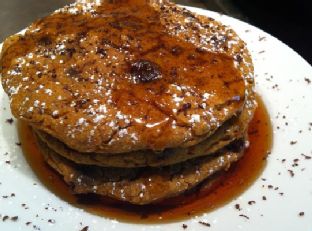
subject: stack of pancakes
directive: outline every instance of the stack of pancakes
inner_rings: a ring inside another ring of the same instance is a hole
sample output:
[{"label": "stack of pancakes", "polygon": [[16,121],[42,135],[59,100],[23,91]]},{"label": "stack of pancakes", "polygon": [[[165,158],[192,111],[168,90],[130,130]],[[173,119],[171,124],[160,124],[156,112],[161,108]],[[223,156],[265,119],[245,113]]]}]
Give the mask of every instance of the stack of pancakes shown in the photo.
[{"label": "stack of pancakes", "polygon": [[246,132],[256,106],[253,89],[253,66],[245,44],[233,30],[210,18],[199,16],[168,1],[125,0],[113,1],[87,1],[83,0],[65,7],[42,19],[31,24],[23,34],[9,37],[4,44],[0,61],[3,87],[10,98],[12,112],[15,117],[26,122],[32,127],[46,162],[62,176],[67,184],[78,194],[93,193],[136,204],[147,204],[178,195],[213,177],[215,173],[227,169],[242,156],[248,143]]}]

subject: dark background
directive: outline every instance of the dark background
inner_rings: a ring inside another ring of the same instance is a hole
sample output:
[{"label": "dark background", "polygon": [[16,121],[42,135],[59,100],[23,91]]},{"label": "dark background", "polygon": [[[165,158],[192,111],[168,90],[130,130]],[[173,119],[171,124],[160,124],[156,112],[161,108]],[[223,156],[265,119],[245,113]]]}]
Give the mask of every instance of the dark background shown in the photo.
[{"label": "dark background", "polygon": [[[219,12],[240,19],[258,27],[278,38],[296,51],[302,56],[312,65],[312,38],[311,34],[312,26],[312,18],[311,20],[312,11],[309,7],[310,0],[282,1],[276,0],[188,0],[174,0],[179,4],[199,7]],[[0,0],[0,42],[9,35],[17,32],[24,28],[37,18],[46,15],[59,7],[74,1],[72,0]]]}]

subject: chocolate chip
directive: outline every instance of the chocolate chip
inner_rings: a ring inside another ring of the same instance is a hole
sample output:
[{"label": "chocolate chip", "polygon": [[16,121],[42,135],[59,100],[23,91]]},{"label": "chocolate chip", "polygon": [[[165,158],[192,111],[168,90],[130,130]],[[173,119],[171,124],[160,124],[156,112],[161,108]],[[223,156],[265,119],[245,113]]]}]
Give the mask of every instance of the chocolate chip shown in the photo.
[{"label": "chocolate chip", "polygon": [[238,63],[241,63],[243,60],[242,56],[238,55],[237,56],[236,54],[235,59]]},{"label": "chocolate chip", "polygon": [[176,78],[178,75],[177,69],[178,68],[174,67],[172,69],[171,67],[170,74],[173,78]]},{"label": "chocolate chip", "polygon": [[97,48],[96,53],[97,54],[99,54],[101,58],[108,56],[107,55],[107,53],[105,49],[101,48]]},{"label": "chocolate chip", "polygon": [[203,48],[197,48],[194,50],[198,53],[203,53],[201,54],[206,53],[208,53],[206,52],[208,51]]},{"label": "chocolate chip", "polygon": [[113,21],[115,22],[110,22],[109,25],[113,28],[119,30],[123,29],[122,28],[122,24],[117,21]]},{"label": "chocolate chip", "polygon": [[186,224],[182,224],[182,228],[185,229],[188,227]]},{"label": "chocolate chip", "polygon": [[192,104],[191,106],[191,103],[186,103],[182,105],[181,111],[186,111],[191,108]]},{"label": "chocolate chip", "polygon": [[72,57],[73,55],[76,51],[76,49],[74,48],[66,48],[65,50],[65,54],[67,54],[67,56]]},{"label": "chocolate chip", "polygon": [[90,99],[80,99],[76,101],[76,107],[79,109],[87,107],[87,105],[86,104],[90,102]]},{"label": "chocolate chip", "polygon": [[75,77],[81,73],[75,68],[71,67],[69,68],[68,68],[66,72],[69,76],[74,77]]},{"label": "chocolate chip", "polygon": [[52,41],[50,37],[48,36],[44,36],[42,37],[38,40],[38,44],[43,46],[47,46],[52,44]]},{"label": "chocolate chip", "polygon": [[183,48],[180,46],[175,46],[171,49],[171,53],[175,56],[178,56],[183,53]]},{"label": "chocolate chip", "polygon": [[158,79],[161,77],[161,73],[160,68],[156,63],[146,60],[139,60],[131,64],[130,73],[135,82],[140,82],[144,83],[153,81],[154,80]]}]

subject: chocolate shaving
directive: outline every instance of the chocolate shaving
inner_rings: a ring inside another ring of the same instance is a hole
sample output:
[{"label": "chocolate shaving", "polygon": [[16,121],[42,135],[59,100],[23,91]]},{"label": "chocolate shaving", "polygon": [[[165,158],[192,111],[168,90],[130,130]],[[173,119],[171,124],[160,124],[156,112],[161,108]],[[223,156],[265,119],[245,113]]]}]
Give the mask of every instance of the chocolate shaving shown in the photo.
[{"label": "chocolate shaving", "polygon": [[238,215],[242,217],[243,217],[249,220],[250,218],[247,216],[243,214]]},{"label": "chocolate shaving", "polygon": [[207,227],[211,227],[210,223],[205,222],[201,221],[198,222],[198,223],[203,225]]},{"label": "chocolate shaving", "polygon": [[11,218],[12,221],[17,221],[18,220],[18,216],[14,216],[12,217]]},{"label": "chocolate shaving", "polygon": [[10,119],[6,119],[6,123],[12,124],[14,122],[13,118],[8,118]]},{"label": "chocolate shaving", "polygon": [[89,226],[86,226],[79,231],[88,231],[89,230]]}]

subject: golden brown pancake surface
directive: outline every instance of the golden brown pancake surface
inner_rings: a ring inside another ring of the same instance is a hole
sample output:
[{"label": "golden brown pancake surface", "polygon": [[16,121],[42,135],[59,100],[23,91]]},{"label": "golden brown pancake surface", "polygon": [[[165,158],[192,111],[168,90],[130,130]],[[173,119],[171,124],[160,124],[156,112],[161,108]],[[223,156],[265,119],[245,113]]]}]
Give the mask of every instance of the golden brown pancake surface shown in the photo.
[{"label": "golden brown pancake surface", "polygon": [[208,137],[227,120],[242,110],[245,102],[246,81],[252,81],[252,64],[244,43],[232,30],[209,18],[198,16],[166,1],[149,3],[129,0],[112,4],[76,3],[63,9],[32,24],[23,35],[12,37],[6,40],[0,60],[3,86],[11,99],[11,108],[14,116],[28,122],[37,129],[42,130],[62,141],[69,147],[81,152],[120,153],[148,149],[158,151],[168,148],[193,146]]}]

